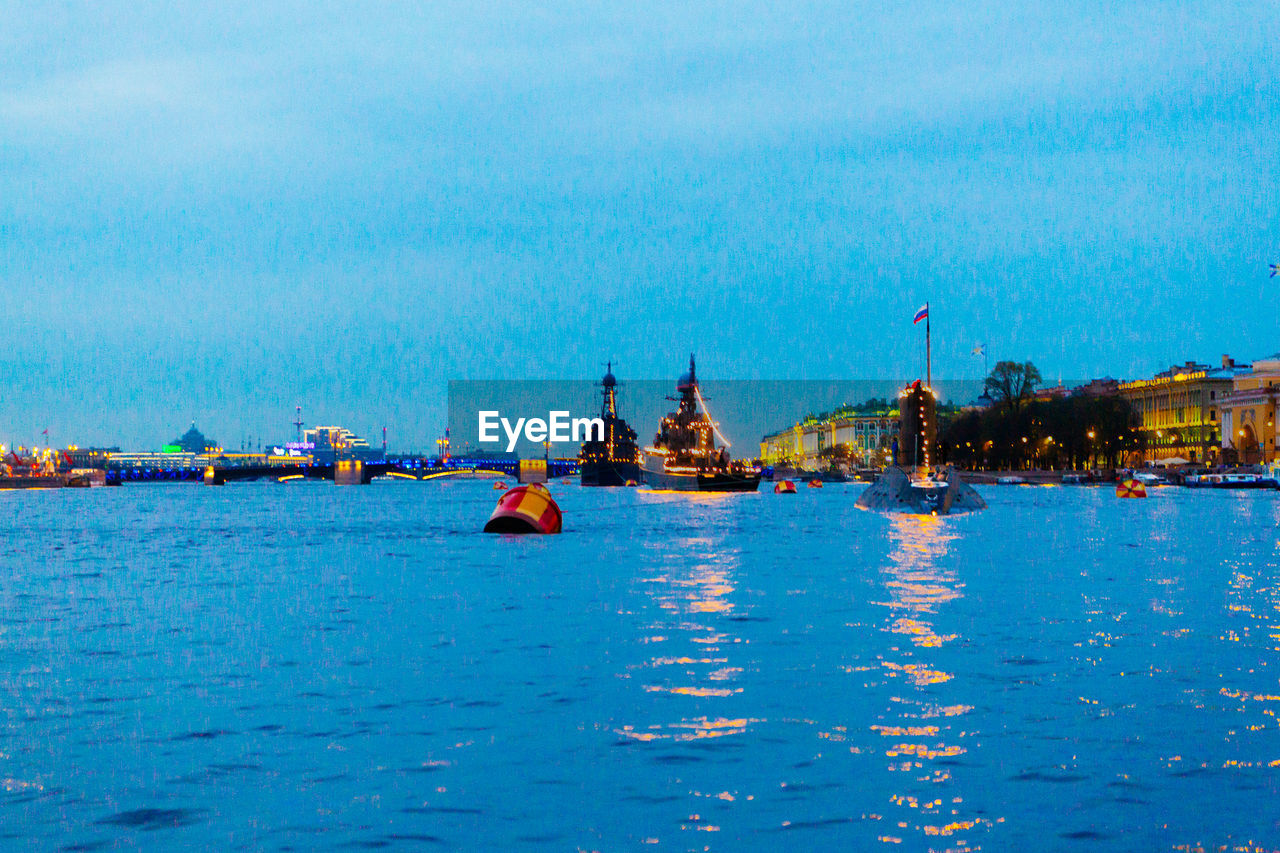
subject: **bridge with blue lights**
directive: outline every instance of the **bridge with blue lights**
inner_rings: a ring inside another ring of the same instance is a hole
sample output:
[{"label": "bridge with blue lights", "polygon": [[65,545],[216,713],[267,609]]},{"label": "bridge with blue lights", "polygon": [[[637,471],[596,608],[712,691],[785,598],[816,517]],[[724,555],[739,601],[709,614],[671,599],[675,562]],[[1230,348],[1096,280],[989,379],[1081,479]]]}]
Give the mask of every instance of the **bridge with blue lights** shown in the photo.
[{"label": "bridge with blue lights", "polygon": [[[520,460],[512,458],[468,457],[450,457],[442,460],[436,457],[395,456],[384,459],[363,460],[366,482],[373,477],[388,476],[399,479],[422,480],[500,475],[514,478],[518,476]],[[201,482],[210,465],[208,461],[194,463],[190,460],[156,461],[116,464],[109,460],[106,465],[107,484],[175,482]],[[334,480],[334,465],[309,463],[256,465],[252,464],[222,464],[215,457],[212,461],[218,480],[225,482],[272,479],[280,481],[290,481],[299,479]],[[574,459],[549,459],[547,463],[547,476],[552,479],[578,475],[578,462]]]}]

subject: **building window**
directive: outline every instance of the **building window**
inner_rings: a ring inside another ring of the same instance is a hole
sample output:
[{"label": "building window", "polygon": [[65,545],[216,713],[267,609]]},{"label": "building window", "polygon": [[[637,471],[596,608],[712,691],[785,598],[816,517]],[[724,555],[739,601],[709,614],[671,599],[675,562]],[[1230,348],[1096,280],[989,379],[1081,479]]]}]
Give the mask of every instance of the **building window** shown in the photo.
[{"label": "building window", "polygon": [[1216,422],[1216,410],[1211,408],[1209,411],[1209,422]]},{"label": "building window", "polygon": [[1211,390],[1210,393],[1210,400],[1215,400],[1216,398],[1216,391]]}]

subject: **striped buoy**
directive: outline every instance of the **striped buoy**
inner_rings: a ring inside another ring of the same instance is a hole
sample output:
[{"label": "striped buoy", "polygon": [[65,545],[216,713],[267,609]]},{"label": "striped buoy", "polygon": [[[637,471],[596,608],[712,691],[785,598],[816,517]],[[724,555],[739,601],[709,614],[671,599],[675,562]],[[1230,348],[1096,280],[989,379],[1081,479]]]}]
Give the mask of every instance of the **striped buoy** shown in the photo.
[{"label": "striped buoy", "polygon": [[505,489],[507,488],[504,482],[500,481],[494,481],[492,488],[494,490]]},{"label": "striped buoy", "polygon": [[810,479],[807,484],[808,488],[823,488],[823,482],[819,479]]},{"label": "striped buoy", "polygon": [[627,487],[634,487],[638,486],[637,480],[632,479],[627,479],[624,485]]},{"label": "striped buoy", "polygon": [[795,485],[791,480],[783,480],[775,484],[774,491],[777,494],[794,494],[798,492]]},{"label": "striped buoy", "polygon": [[1136,479],[1126,479],[1118,482],[1116,488],[1116,495],[1120,498],[1143,498],[1147,497],[1147,493],[1145,485],[1140,481]]},{"label": "striped buoy", "polygon": [[538,483],[510,489],[499,498],[497,506],[483,529],[487,533],[532,533],[555,534],[561,532],[562,516],[560,509],[546,488]]}]

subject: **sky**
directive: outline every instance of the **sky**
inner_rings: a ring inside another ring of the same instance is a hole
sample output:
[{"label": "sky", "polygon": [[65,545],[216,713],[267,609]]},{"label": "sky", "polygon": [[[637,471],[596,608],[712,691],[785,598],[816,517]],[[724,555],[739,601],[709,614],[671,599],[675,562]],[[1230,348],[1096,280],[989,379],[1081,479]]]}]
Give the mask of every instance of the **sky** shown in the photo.
[{"label": "sky", "polygon": [[296,404],[308,423],[339,423],[370,437],[385,424],[392,448],[429,449],[444,426],[448,379],[595,378],[608,358],[621,378],[676,378],[694,350],[704,379],[852,379],[922,373],[922,332],[910,319],[923,302],[931,303],[934,376],[980,377],[974,344],[986,343],[990,359],[1033,360],[1046,377],[1142,377],[1184,360],[1252,359],[1280,350],[1278,287],[1267,266],[1280,261],[1280,6],[1272,2],[974,3],[473,3],[0,3],[0,442],[72,444],[156,448],[196,423],[225,446],[289,437]]}]

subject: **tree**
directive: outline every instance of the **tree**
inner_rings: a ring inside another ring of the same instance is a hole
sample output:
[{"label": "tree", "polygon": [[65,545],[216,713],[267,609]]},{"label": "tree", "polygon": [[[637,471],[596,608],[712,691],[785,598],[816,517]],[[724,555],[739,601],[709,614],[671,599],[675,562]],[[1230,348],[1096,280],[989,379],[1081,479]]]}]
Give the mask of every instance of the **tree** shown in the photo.
[{"label": "tree", "polygon": [[947,461],[962,468],[1019,469],[1031,466],[1057,468],[1114,467],[1128,456],[1143,449],[1144,435],[1140,428],[1141,417],[1126,400],[1118,396],[1093,397],[1081,395],[1046,401],[1032,401],[1015,410],[1000,407],[960,413],[947,424],[939,436],[947,448]]},{"label": "tree", "polygon": [[999,361],[984,382],[984,390],[995,402],[1014,412],[1032,397],[1035,388],[1041,381],[1041,374],[1031,362]]}]

